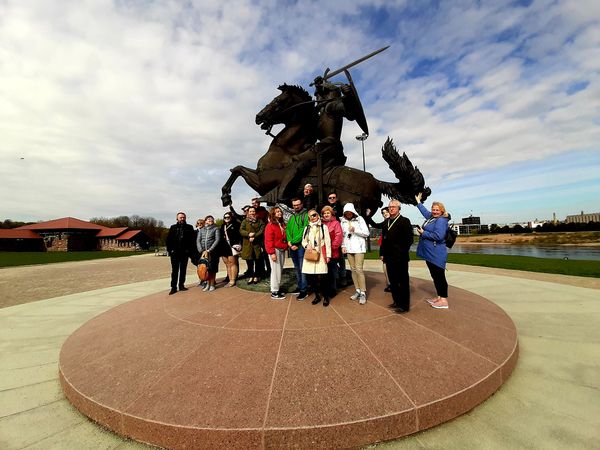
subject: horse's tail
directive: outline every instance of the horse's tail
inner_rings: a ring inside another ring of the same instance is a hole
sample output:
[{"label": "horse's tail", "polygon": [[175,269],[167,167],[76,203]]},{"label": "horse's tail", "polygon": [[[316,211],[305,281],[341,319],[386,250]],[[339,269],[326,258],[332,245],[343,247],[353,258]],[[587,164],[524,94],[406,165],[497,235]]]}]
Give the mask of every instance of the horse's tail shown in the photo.
[{"label": "horse's tail", "polygon": [[394,145],[392,140],[388,137],[382,148],[382,156],[398,180],[398,182],[394,183],[383,182],[378,180],[379,186],[383,194],[391,198],[396,199],[405,204],[416,204],[415,195],[422,191],[422,202],[431,194],[430,188],[426,187],[424,178],[419,169],[413,165],[404,152],[401,157]]}]

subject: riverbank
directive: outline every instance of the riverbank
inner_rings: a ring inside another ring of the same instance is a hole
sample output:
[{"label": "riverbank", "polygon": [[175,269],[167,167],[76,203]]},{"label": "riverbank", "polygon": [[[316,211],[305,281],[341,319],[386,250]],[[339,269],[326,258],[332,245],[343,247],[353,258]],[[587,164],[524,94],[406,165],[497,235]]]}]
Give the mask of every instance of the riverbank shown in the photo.
[{"label": "riverbank", "polygon": [[476,244],[528,245],[551,246],[557,245],[570,246],[596,246],[600,247],[600,232],[595,231],[593,232],[562,232],[540,233],[539,232],[525,233],[493,234],[469,235],[459,235],[456,242],[463,245]]}]

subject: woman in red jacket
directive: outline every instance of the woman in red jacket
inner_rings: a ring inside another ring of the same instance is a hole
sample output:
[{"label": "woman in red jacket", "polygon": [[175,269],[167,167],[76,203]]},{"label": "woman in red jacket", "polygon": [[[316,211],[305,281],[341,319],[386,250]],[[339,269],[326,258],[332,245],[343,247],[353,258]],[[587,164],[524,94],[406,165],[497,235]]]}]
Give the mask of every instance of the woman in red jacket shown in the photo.
[{"label": "woman in red jacket", "polygon": [[[328,297],[333,298],[336,294],[337,287],[336,285],[336,281],[338,277],[338,265],[340,264],[341,252],[341,245],[343,241],[343,234],[340,222],[336,218],[334,210],[331,206],[324,206],[321,211],[322,217],[322,221],[327,227],[330,235],[331,247],[331,258],[328,264],[327,262],[328,270],[326,281],[326,286],[330,294]],[[330,304],[327,300],[324,306]]]},{"label": "woman in red jacket", "polygon": [[280,292],[280,286],[283,268],[285,260],[285,253],[288,247],[285,230],[286,224],[284,223],[282,210],[278,207],[273,207],[269,213],[269,222],[266,226],[265,231],[265,248],[268,255],[271,268],[270,284],[271,290],[271,299],[280,300],[285,299],[285,295]]}]

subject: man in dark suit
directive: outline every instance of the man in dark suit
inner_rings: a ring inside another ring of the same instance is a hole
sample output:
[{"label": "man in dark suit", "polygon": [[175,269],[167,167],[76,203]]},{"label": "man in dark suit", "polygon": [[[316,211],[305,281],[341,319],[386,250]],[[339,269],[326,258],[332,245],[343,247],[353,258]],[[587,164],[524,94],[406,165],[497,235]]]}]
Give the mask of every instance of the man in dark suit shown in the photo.
[{"label": "man in dark suit", "polygon": [[186,214],[180,211],[176,217],[177,223],[171,226],[166,239],[167,251],[170,257],[172,269],[171,278],[171,288],[169,295],[176,293],[178,286],[180,291],[188,290],[185,286],[187,264],[189,256],[192,254],[195,247],[195,232],[192,225],[186,223]]},{"label": "man in dark suit", "polygon": [[382,229],[382,245],[380,250],[381,258],[386,265],[388,274],[393,301],[391,307],[396,308],[400,312],[408,312],[410,308],[409,262],[409,251],[414,239],[413,229],[409,219],[400,215],[400,202],[397,200],[391,200],[388,207],[390,216],[385,222]]}]

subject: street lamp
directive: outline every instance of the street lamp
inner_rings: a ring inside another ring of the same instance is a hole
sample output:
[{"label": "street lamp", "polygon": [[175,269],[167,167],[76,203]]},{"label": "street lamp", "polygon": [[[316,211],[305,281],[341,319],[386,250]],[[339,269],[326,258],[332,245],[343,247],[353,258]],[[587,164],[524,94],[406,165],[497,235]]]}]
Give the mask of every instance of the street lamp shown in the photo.
[{"label": "street lamp", "polygon": [[[368,134],[363,132],[361,135],[357,136],[356,137],[357,140],[361,141],[362,148],[363,168],[363,172],[366,172],[365,156],[364,145],[364,141],[368,138]],[[371,243],[370,228],[369,230],[369,236],[367,239],[367,251],[370,252],[371,250]],[[367,224],[367,228],[369,228],[368,226]]]},{"label": "street lamp", "polygon": [[362,151],[363,167],[363,171],[367,172],[366,171],[365,159],[364,142],[368,137],[368,134],[366,133],[362,133],[361,135],[357,136],[356,137],[357,140],[361,141],[362,147]]}]

